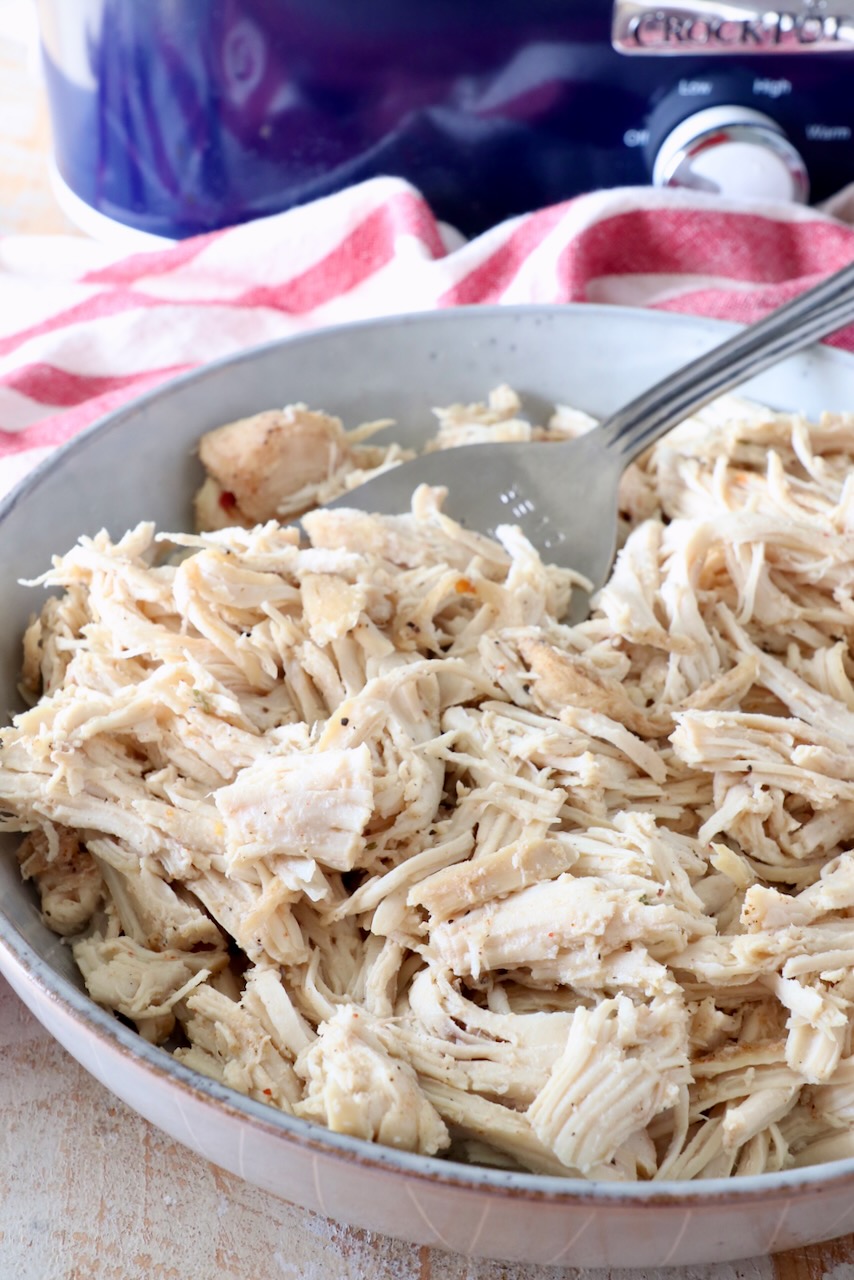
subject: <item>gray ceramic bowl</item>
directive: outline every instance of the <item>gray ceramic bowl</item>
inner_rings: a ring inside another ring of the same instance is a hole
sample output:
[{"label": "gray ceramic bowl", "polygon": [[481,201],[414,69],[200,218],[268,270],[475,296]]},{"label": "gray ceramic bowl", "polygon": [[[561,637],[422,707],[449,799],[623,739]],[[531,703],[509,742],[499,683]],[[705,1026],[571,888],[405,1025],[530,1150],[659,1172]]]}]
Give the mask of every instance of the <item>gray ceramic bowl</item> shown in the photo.
[{"label": "gray ceramic bowl", "polygon": [[[95,1076],[138,1112],[205,1157],[289,1201],[366,1228],[479,1256],[578,1266],[643,1266],[721,1261],[788,1248],[842,1234],[854,1226],[854,1160],[788,1173],[695,1184],[598,1184],[474,1168],[378,1148],[284,1116],[197,1075],[135,1035],[87,999],[67,949],[41,924],[34,896],[20,881],[14,858],[0,857],[0,970],[46,1028]],[[15,708],[20,636],[35,601],[17,579],[36,575],[81,535],[105,527],[116,536],[141,518],[154,518],[162,528],[190,527],[190,498],[201,474],[193,450],[200,432],[231,419],[296,399],[341,415],[347,424],[387,415],[397,419],[394,438],[413,443],[432,429],[431,406],[481,398],[499,381],[510,382],[533,410],[562,401],[601,415],[732,332],[731,326],[672,315],[593,306],[464,309],[370,322],[297,337],[213,364],[151,393],[92,427],[45,463],[0,505],[0,699],[7,711]],[[747,392],[768,404],[809,412],[854,408],[854,359],[836,351],[816,350],[790,360],[747,386]]]}]

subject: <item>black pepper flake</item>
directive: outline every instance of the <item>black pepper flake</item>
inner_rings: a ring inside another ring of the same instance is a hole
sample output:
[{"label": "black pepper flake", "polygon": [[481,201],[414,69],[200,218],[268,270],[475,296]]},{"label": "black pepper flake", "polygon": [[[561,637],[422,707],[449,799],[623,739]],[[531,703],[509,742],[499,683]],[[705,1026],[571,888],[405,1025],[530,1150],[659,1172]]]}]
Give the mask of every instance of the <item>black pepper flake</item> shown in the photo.
[{"label": "black pepper flake", "polygon": [[347,726],[349,723],[349,718],[347,717],[342,717],[340,720],[340,724],[343,726]]}]

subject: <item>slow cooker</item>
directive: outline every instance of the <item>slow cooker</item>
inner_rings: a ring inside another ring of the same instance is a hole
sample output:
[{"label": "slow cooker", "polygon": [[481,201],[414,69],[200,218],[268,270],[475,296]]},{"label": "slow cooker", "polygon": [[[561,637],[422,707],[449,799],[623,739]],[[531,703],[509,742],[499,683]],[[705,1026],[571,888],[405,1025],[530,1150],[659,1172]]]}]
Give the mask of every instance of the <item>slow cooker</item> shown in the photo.
[{"label": "slow cooker", "polygon": [[468,236],[511,216],[597,188],[651,183],[690,186],[737,195],[820,201],[854,180],[854,0],[786,0],[786,10],[766,10],[758,0],[689,0],[677,5],[627,0],[224,0],[38,0],[39,27],[54,136],[56,190],[71,213],[173,240],[285,209],[378,174],[399,175],[419,187],[438,216]]}]

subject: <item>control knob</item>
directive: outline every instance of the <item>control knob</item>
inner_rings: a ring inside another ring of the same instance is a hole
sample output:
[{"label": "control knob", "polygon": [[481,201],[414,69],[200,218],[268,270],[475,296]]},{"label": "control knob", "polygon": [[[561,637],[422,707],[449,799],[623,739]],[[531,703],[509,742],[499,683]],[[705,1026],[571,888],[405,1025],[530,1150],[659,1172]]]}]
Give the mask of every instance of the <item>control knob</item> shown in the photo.
[{"label": "control knob", "polygon": [[806,203],[809,195],[809,179],[804,161],[775,120],[753,109],[733,105],[709,107],[689,117],[676,126],[660,146],[653,166],[653,185],[661,187],[683,187],[717,193],[736,198],[778,200]]}]

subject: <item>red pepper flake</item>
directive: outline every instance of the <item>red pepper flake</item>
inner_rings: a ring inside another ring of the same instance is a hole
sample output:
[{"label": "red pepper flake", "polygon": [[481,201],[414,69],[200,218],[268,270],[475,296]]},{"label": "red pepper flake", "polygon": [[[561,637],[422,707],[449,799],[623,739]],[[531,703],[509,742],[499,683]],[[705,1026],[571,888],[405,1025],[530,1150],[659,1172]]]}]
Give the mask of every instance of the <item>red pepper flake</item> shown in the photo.
[{"label": "red pepper flake", "polygon": [[268,1088],[265,1088],[262,1092],[267,1096],[272,1096],[272,1090]]},{"label": "red pepper flake", "polygon": [[476,589],[473,583],[466,578],[459,578],[455,585],[456,594],[476,594]]},{"label": "red pepper flake", "polygon": [[237,506],[237,501],[233,492],[223,490],[219,497],[219,504],[224,510],[229,511],[233,510]]}]

